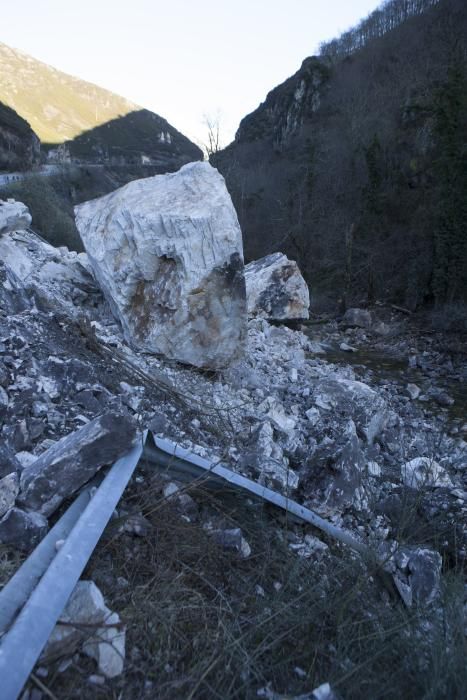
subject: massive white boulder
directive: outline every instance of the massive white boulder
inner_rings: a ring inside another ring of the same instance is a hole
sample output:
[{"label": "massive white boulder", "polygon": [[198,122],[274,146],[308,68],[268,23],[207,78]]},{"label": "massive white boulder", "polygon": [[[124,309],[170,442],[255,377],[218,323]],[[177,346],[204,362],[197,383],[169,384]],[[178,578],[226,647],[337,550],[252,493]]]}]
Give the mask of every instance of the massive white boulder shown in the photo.
[{"label": "massive white boulder", "polygon": [[296,262],[288,259],[284,254],[278,252],[252,262],[245,266],[245,275],[248,311],[248,316],[263,318],[270,320],[308,319],[310,299],[308,287],[300,272]]},{"label": "massive white boulder", "polygon": [[84,203],[75,208],[77,226],[97,278],[116,318],[120,321],[127,341],[139,348],[203,368],[221,368],[242,353],[246,330],[246,307],[242,239],[237,216],[221,175],[207,163],[196,162],[186,165],[177,172],[134,181],[104,197]]}]

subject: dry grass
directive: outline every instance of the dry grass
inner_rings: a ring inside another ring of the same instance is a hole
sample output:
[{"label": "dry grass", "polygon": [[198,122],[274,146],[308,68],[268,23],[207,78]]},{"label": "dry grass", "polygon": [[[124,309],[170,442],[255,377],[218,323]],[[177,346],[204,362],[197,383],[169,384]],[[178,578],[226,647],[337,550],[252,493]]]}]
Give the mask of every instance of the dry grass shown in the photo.
[{"label": "dry grass", "polygon": [[9,580],[16,572],[27,556],[9,546],[0,544],[0,590],[4,587]]},{"label": "dry grass", "polygon": [[[161,499],[159,484],[133,486],[126,502],[145,514],[153,526],[144,539],[118,532],[119,521],[112,522],[88,567],[85,577],[93,577],[102,589],[108,605],[119,613],[127,625],[127,657],[124,676],[102,686],[91,686],[86,679],[96,668],[82,657],[63,674],[52,668],[45,683],[56,698],[161,698],[256,698],[258,689],[269,684],[276,692],[299,696],[328,680],[347,698],[463,698],[467,675],[464,662],[467,650],[462,625],[462,588],[458,575],[446,584],[444,609],[426,619],[391,600],[364,563],[340,548],[320,561],[302,559],[290,551],[287,539],[293,525],[278,521],[276,513],[231,494],[212,495],[200,490],[192,492],[203,514],[232,526],[241,526],[253,552],[246,561],[216,545],[199,523],[185,522],[172,502]],[[116,583],[119,576],[127,580],[126,587]]]}]

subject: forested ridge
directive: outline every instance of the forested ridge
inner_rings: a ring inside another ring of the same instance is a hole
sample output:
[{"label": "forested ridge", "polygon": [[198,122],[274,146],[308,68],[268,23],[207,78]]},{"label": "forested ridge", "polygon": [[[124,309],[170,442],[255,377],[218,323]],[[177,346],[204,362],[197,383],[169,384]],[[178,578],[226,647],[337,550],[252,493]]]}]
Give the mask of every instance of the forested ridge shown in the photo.
[{"label": "forested ridge", "polygon": [[467,8],[463,0],[393,0],[383,3],[371,16],[338,38],[321,46],[320,56],[307,58],[295,75],[270,92],[258,109],[243,119],[233,144],[213,156],[213,162],[224,174],[238,210],[244,234],[246,255],[249,260],[279,249],[298,260],[315,295],[347,303],[357,300],[391,300],[412,307],[465,301],[467,294],[467,203]]}]

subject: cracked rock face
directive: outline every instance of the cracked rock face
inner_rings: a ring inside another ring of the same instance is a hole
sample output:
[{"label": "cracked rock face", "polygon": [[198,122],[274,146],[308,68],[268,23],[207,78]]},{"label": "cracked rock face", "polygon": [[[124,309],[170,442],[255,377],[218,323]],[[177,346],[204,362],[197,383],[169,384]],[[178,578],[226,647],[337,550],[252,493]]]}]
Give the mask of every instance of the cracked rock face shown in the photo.
[{"label": "cracked rock face", "polygon": [[256,317],[274,320],[308,319],[310,300],[308,287],[300,272],[297,263],[288,259],[283,253],[275,253],[252,262],[245,266],[245,276],[247,295],[248,313],[249,317]]},{"label": "cracked rock face", "polygon": [[215,369],[227,366],[231,360],[242,354],[246,330],[246,304],[241,231],[236,214],[222,176],[207,163],[192,163],[173,174],[157,176],[132,182],[107,196],[76,206],[76,222],[95,274],[116,318],[120,321],[127,341],[138,348],[195,366]]}]

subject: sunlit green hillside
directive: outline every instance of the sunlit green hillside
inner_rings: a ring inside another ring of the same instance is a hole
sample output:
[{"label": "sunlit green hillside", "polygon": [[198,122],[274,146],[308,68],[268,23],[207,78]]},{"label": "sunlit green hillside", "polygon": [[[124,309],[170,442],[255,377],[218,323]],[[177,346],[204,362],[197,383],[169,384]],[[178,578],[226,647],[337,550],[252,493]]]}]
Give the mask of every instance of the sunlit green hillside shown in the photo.
[{"label": "sunlit green hillside", "polygon": [[90,83],[74,78],[5,45],[0,42],[0,100],[11,107],[27,120],[43,143],[60,143],[74,138],[84,132],[119,116],[123,116],[134,110],[139,110],[138,106],[121,97]]},{"label": "sunlit green hillside", "polygon": [[102,88],[64,73],[0,42],[0,101],[13,109],[28,122],[39,137],[45,150],[65,142],[72,158],[92,162],[148,162],[167,170],[176,169],[186,162],[202,158],[202,153],[198,148],[160,116]]}]

